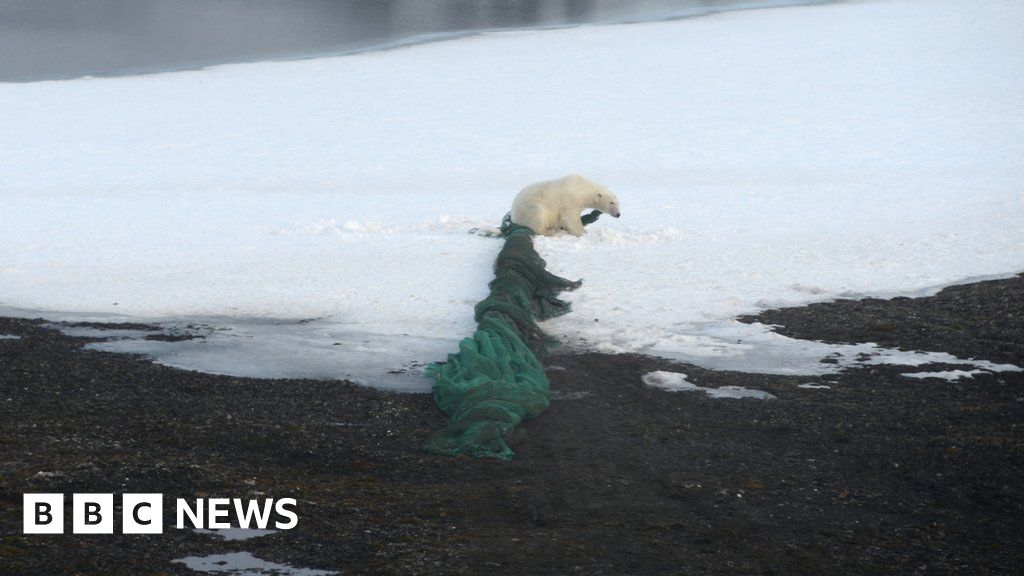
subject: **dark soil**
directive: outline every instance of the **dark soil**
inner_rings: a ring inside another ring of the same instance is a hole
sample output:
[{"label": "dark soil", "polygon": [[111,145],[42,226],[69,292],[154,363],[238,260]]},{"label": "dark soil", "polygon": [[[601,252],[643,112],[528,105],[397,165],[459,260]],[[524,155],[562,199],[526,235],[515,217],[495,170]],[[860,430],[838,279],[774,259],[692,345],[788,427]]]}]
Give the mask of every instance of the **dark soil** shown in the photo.
[{"label": "dark soil", "polygon": [[[677,574],[768,575],[1015,574],[1024,566],[1024,372],[1000,372],[957,382],[905,379],[906,367],[868,365],[828,378],[830,389],[799,389],[799,384],[823,379],[711,371],[654,358],[629,355],[565,354],[549,358],[549,376],[557,397],[548,413],[526,425],[513,462],[433,456],[420,450],[425,437],[444,423],[428,395],[396,395],[341,382],[245,379],[174,370],[139,358],[82,349],[89,339],[64,337],[38,320],[0,319],[0,333],[23,337],[0,340],[0,574],[190,574],[175,558],[246,550],[265,560],[350,574]],[[1024,278],[952,287],[931,298],[847,301],[763,313],[758,319],[790,335],[848,342],[864,341],[1024,365]],[[23,535],[21,530],[22,494],[30,492],[164,493],[166,529],[162,535]],[[241,543],[174,528],[174,497],[297,498],[298,527]],[[672,393],[644,386],[640,376],[651,370],[680,370],[701,386],[737,385],[772,392],[775,400],[712,399],[698,393]]]},{"label": "dark soil", "polygon": [[944,351],[963,358],[979,358],[1024,366],[1024,274],[1013,278],[948,287],[932,297],[912,298],[841,300],[802,307],[768,311],[740,319],[782,326],[775,331],[792,337],[836,343],[874,342],[885,347],[927,351]]}]

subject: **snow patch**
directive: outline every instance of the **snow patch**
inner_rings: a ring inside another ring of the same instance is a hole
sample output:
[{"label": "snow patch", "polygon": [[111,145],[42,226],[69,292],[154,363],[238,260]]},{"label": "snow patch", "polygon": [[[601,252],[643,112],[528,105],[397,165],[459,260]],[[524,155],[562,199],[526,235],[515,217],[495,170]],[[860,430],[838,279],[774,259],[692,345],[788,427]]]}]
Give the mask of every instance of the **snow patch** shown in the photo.
[{"label": "snow patch", "polygon": [[568,341],[588,341],[599,351],[609,353],[638,353],[665,357],[709,369],[785,375],[819,375],[834,374],[851,367],[882,364],[915,366],[933,363],[966,364],[990,371],[1021,371],[1020,367],[981,360],[959,358],[948,353],[912,351],[883,348],[873,343],[848,344],[834,344],[791,338],[773,331],[771,326],[758,323],[748,324],[734,320],[698,323],[681,323],[670,329],[655,324],[622,328],[606,323],[603,317],[593,326],[585,326],[586,319],[562,320],[570,315],[547,322],[546,327]]},{"label": "snow patch", "polygon": [[0,340],[11,339],[21,339],[21,336],[17,335],[7,334],[0,334]]},{"label": "snow patch", "polygon": [[250,552],[236,552],[224,554],[215,554],[201,557],[191,556],[172,561],[176,563],[181,563],[191,570],[210,573],[221,573],[236,576],[325,576],[339,573],[334,571],[294,567],[286,564],[281,564],[262,560],[255,557]]},{"label": "snow patch", "polygon": [[900,374],[905,377],[920,379],[941,379],[949,381],[955,381],[963,379],[973,379],[974,375],[991,373],[988,370],[954,370],[944,371],[926,372],[906,373]]},{"label": "snow patch", "polygon": [[655,371],[642,376],[643,382],[650,386],[673,392],[685,391],[690,392],[697,391],[702,392],[713,398],[745,398],[772,399],[776,397],[768,392],[733,386],[726,386],[715,388],[700,387],[688,381],[686,374],[677,372]]}]

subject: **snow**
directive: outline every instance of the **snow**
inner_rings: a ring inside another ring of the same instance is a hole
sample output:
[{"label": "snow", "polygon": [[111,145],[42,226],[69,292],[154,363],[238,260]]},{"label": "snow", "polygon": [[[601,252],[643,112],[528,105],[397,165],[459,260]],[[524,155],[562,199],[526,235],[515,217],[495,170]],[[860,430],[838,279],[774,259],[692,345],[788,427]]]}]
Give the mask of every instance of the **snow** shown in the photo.
[{"label": "snow", "polygon": [[700,387],[688,381],[686,374],[682,373],[665,371],[656,371],[642,375],[642,381],[649,386],[655,387],[672,392],[684,391],[691,392],[700,391],[712,398],[727,398],[736,399],[743,398],[772,399],[776,397],[767,392],[735,386],[724,386],[716,388]]},{"label": "snow", "polygon": [[949,381],[957,381],[961,379],[973,379],[974,375],[990,373],[986,371],[974,369],[975,370],[955,370],[927,372],[905,373],[900,375],[911,378],[922,379],[943,379]]},{"label": "snow", "polygon": [[[872,362],[914,360],[914,355],[863,345],[840,347],[795,340],[731,319],[761,309],[846,297],[933,293],[945,285],[983,277],[1004,277],[1024,269],[1024,75],[1024,4],[1012,1],[875,1],[741,12],[668,22],[498,33],[395,50],[312,60],[247,64],[147,76],[0,85],[0,231],[0,313],[64,320],[167,321],[177,330],[200,324],[203,338],[175,343],[126,338],[92,345],[141,350],[170,365],[238,375],[344,377],[402,389],[427,389],[416,367],[442,358],[473,331],[472,306],[485,295],[499,241],[465,233],[471,228],[496,225],[521,186],[574,171],[611,187],[622,201],[623,219],[601,218],[584,238],[557,237],[536,243],[556,274],[586,281],[571,297],[575,311],[544,326],[571,343],[603,351],[655,354],[712,368],[803,374],[833,373],[868,353]],[[839,364],[819,361],[835,353]]]},{"label": "snow", "polygon": [[15,339],[19,339],[22,337],[18,335],[2,334],[0,334],[0,340],[10,339],[11,340]]},{"label": "snow", "polygon": [[883,355],[865,360],[865,364],[897,364],[907,366],[919,366],[932,363],[965,364],[991,372],[1015,372],[1024,371],[1024,369],[1015,365],[995,363],[983,360],[971,359],[962,359],[946,353],[920,352],[912,352],[910,356],[901,356],[894,359]]},{"label": "snow", "polygon": [[181,563],[191,570],[200,572],[229,574],[235,576],[325,576],[338,573],[334,571],[294,567],[289,565],[265,561],[255,557],[250,552],[232,552],[234,553],[216,554],[201,557],[191,556],[172,561],[176,563]]},{"label": "snow", "polygon": [[[233,319],[229,325],[216,327],[180,320],[165,322],[163,335],[194,337],[169,341],[145,338],[161,334],[137,330],[108,330],[74,326],[53,325],[69,335],[104,339],[87,344],[86,348],[105,351],[146,354],[159,363],[178,368],[238,376],[280,378],[341,378],[402,392],[423,392],[429,390],[429,383],[421,377],[421,369],[427,360],[445,358],[454,345],[450,339],[356,332],[326,321],[293,321]],[[693,338],[695,354],[676,357],[712,369],[794,375],[834,373],[851,366],[882,364],[914,366],[936,363],[968,365],[994,372],[1022,370],[1018,366],[971,359],[962,359],[946,353],[883,349],[872,343],[837,345],[791,339],[769,331],[761,325],[749,326],[730,320],[717,327],[716,334],[742,334],[744,342],[730,343],[727,335],[712,345],[698,341],[699,331],[685,337]],[[405,349],[412,350],[426,360],[411,360],[400,352]],[[821,363],[827,356],[833,363]]]}]

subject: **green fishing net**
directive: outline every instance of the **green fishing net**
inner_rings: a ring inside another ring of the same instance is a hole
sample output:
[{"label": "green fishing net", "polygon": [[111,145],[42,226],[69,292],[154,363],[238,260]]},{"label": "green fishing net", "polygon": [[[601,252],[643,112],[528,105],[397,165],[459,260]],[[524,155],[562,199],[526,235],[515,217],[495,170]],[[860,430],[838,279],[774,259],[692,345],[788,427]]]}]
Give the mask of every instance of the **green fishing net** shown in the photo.
[{"label": "green fishing net", "polygon": [[[556,342],[539,328],[536,322],[569,312],[569,304],[557,298],[561,291],[576,289],[581,284],[551,274],[533,246],[533,230],[512,223],[507,214],[500,230],[505,243],[494,264],[495,278],[489,285],[491,294],[475,306],[476,333],[460,342],[458,353],[449,355],[447,362],[431,364],[425,373],[434,379],[433,395],[437,406],[451,417],[445,428],[432,436],[425,445],[429,451],[449,455],[466,454],[474,456],[508,459],[514,455],[509,445],[517,426],[523,421],[537,417],[549,407],[551,390],[541,360]],[[584,224],[593,223],[600,213],[595,211],[583,217]]]}]

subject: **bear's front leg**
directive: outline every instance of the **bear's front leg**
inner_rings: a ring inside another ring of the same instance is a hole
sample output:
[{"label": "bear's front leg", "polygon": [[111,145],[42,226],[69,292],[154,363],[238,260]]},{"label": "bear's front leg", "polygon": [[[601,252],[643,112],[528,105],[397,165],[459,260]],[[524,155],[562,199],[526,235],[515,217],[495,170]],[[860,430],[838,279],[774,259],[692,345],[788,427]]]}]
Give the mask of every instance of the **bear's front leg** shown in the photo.
[{"label": "bear's front leg", "polygon": [[563,229],[570,234],[578,237],[585,235],[585,230],[581,220],[577,214],[573,216],[564,216],[562,220],[562,229]]}]

